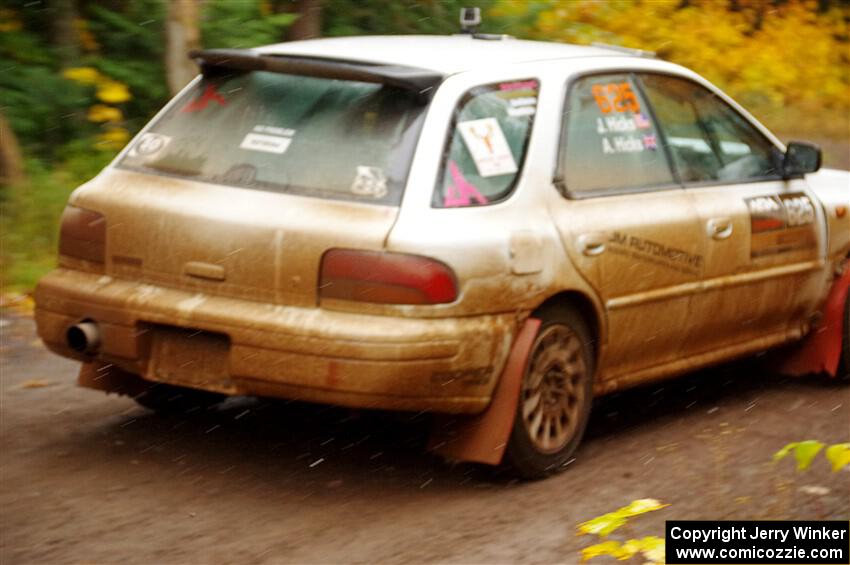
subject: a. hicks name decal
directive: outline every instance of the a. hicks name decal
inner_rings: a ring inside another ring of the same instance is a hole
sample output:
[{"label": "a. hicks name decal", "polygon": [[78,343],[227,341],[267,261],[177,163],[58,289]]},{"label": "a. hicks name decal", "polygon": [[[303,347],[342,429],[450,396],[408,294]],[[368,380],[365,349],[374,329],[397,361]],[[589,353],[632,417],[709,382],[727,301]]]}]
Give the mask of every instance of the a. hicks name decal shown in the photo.
[{"label": "a. hicks name decal", "polygon": [[809,248],[816,246],[815,219],[815,208],[809,197],[803,193],[792,193],[780,195],[766,195],[745,199],[751,219],[751,258]]}]

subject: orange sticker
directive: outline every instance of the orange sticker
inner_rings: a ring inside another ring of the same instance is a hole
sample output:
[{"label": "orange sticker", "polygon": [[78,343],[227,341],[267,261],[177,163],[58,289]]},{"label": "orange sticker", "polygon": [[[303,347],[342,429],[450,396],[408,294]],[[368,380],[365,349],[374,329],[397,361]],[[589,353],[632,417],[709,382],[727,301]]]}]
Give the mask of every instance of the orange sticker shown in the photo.
[{"label": "orange sticker", "polygon": [[602,114],[607,114],[613,111],[620,113],[627,112],[640,113],[640,104],[629,83],[617,83],[597,84],[592,86],[592,94]]}]

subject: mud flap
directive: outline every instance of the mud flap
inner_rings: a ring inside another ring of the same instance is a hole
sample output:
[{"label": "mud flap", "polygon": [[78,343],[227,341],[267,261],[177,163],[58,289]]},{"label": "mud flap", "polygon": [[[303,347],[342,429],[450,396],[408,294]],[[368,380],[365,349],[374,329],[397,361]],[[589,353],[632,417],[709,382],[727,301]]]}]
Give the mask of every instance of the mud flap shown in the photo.
[{"label": "mud flap", "polygon": [[516,338],[489,406],[483,413],[472,416],[462,417],[441,416],[435,419],[428,446],[429,450],[448,459],[496,465],[500,464],[512,429],[522,380],[528,356],[541,322],[535,318],[527,318]]},{"label": "mud flap", "polygon": [[840,277],[836,279],[831,288],[824,306],[824,314],[820,323],[806,338],[783,353],[774,362],[772,368],[783,375],[798,376],[809,374],[826,373],[833,377],[836,376],[842,348],[842,333],[847,322],[844,318],[844,307],[850,285],[850,264],[848,264]]}]

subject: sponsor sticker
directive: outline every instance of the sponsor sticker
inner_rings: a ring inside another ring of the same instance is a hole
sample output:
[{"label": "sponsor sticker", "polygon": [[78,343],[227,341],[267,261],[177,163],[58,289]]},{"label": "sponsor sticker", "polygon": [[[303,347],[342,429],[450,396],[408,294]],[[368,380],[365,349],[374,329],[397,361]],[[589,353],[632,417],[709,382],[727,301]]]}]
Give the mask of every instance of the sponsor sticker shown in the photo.
[{"label": "sponsor sticker", "polygon": [[208,84],[202,94],[196,97],[183,106],[180,111],[184,113],[198,112],[207,108],[210,103],[215,102],[217,106],[226,106],[227,102],[223,96],[219,93],[215,84]]},{"label": "sponsor sticker", "polygon": [[520,117],[534,115],[536,110],[534,106],[523,106],[519,107],[507,108],[507,115],[511,117]]},{"label": "sponsor sticker", "polygon": [[146,158],[156,155],[170,143],[172,139],[170,136],[154,133],[144,133],[129,151],[129,156]]},{"label": "sponsor sticker", "polygon": [[369,166],[357,166],[355,178],[350,188],[351,193],[360,196],[370,196],[377,199],[385,196],[388,193],[386,176],[381,168]]},{"label": "sponsor sticker", "polygon": [[751,219],[751,256],[755,257],[798,250],[813,247],[816,243],[814,227],[815,209],[809,197],[803,193],[791,193],[780,195],[765,195],[745,199]]},{"label": "sponsor sticker", "polygon": [[591,87],[591,92],[601,113],[608,114],[612,112],[621,113],[626,112],[639,113],[641,110],[640,104],[636,96],[629,83],[628,82],[618,83],[596,84]]},{"label": "sponsor sticker", "polygon": [[475,163],[481,177],[488,177],[516,173],[518,169],[501,127],[495,118],[485,118],[457,123],[463,140]]},{"label": "sponsor sticker", "polygon": [[538,86],[537,80],[527,80],[523,81],[516,81],[498,84],[501,91],[524,90],[536,90]]},{"label": "sponsor sticker", "polygon": [[252,132],[247,134],[240,144],[241,149],[279,154],[285,153],[291,143],[296,130],[277,126],[261,125],[254,125]]},{"label": "sponsor sticker", "polygon": [[285,153],[292,141],[292,137],[285,137],[251,132],[247,134],[240,145],[241,149],[279,154]]}]

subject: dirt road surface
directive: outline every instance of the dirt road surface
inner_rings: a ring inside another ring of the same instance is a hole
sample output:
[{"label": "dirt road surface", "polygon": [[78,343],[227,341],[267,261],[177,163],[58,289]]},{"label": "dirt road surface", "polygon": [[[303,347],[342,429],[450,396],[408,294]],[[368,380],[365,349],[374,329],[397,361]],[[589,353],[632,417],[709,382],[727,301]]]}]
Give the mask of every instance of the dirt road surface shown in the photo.
[{"label": "dirt road surface", "polygon": [[850,519],[850,471],[832,473],[821,456],[808,472],[798,473],[789,459],[773,465],[770,456],[787,442],[813,438],[832,443],[850,439],[850,390],[814,379],[789,379],[767,376],[753,362],[721,367],[659,385],[619,394],[597,403],[584,445],[566,473],[541,482],[521,483],[472,465],[449,465],[424,451],[429,422],[428,415],[366,413],[277,401],[234,398],[218,408],[181,417],[160,416],[135,405],[131,400],[75,387],[76,364],[49,353],[36,340],[32,320],[8,314],[2,318],[2,387],[0,401],[0,563],[72,563],[461,562],[466,563],[579,562],[579,550],[595,540],[576,536],[576,524],[641,498],[657,498],[672,506],[635,519],[622,536],[662,535],[665,519]]}]

